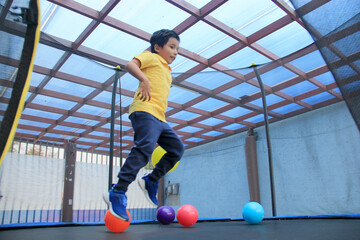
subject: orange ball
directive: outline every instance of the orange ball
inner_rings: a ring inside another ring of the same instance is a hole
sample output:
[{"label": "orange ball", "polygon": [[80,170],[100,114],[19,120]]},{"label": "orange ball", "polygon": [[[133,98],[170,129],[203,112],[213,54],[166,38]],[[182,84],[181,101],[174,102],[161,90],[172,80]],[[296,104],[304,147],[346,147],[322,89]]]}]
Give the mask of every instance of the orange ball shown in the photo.
[{"label": "orange ball", "polygon": [[178,221],[182,226],[189,227],[193,225],[197,222],[198,218],[198,213],[197,209],[193,206],[189,204],[185,204],[178,209],[177,214],[176,216]]},{"label": "orange ball", "polygon": [[108,209],[107,211],[104,218],[104,219],[106,227],[112,232],[119,233],[124,231],[129,227],[131,220],[131,216],[128,210],[126,210],[129,217],[129,221],[125,221],[115,217],[115,215],[114,217]]}]

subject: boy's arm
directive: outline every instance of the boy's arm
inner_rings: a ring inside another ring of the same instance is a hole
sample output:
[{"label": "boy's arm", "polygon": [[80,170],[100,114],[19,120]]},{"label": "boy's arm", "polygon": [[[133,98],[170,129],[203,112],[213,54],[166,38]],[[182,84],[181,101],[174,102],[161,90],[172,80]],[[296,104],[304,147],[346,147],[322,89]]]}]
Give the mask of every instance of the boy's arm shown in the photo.
[{"label": "boy's arm", "polygon": [[140,81],[139,91],[138,95],[140,95],[140,100],[145,101],[150,101],[151,98],[150,85],[149,79],[147,77],[140,69],[141,63],[138,59],[134,58],[134,59],[127,63],[125,67],[126,69],[129,73]]}]

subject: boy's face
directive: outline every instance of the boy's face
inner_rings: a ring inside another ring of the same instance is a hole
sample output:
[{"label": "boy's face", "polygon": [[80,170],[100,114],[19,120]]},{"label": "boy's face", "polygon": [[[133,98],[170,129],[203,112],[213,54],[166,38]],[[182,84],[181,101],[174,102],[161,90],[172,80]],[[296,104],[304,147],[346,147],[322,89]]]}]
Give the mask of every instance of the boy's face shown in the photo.
[{"label": "boy's face", "polygon": [[179,42],[176,38],[172,37],[170,37],[167,43],[162,47],[156,44],[154,48],[157,53],[169,64],[171,64],[175,59],[177,55],[179,46]]}]

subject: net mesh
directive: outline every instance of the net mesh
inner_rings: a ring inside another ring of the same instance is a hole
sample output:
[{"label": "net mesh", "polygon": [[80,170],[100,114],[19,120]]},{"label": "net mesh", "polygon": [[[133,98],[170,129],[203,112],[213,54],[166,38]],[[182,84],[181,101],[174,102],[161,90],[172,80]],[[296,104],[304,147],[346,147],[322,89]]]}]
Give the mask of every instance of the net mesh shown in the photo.
[{"label": "net mesh", "polygon": [[[360,48],[359,40],[360,34],[360,6],[359,1],[355,0],[345,1],[312,1],[305,4],[300,0],[291,0],[294,6],[298,15],[302,20],[310,33],[334,77],[338,86],[357,125],[360,130]],[[309,12],[308,9],[313,8],[316,3],[317,10]]]},{"label": "net mesh", "polygon": [[[38,40],[38,23],[39,19],[37,0],[31,1],[23,1],[16,3],[12,7],[12,1],[7,1],[5,5],[1,7],[1,13],[0,18],[1,22],[0,35],[1,54],[0,63],[0,78],[2,85],[0,88],[0,115],[4,115],[0,119],[1,124],[0,129],[0,165],[5,153],[11,142],[24,104],[25,96],[28,90],[35,51]],[[20,23],[17,28],[13,28],[15,22]],[[17,32],[17,36],[12,35],[13,32]]]}]

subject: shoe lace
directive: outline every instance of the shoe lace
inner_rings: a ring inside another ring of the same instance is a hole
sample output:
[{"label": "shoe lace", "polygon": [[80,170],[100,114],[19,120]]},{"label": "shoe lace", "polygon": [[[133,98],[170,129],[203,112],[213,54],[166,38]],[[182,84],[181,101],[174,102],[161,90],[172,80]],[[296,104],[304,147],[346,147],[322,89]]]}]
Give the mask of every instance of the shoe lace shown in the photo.
[{"label": "shoe lace", "polygon": [[126,193],[123,193],[117,192],[115,196],[116,196],[116,197],[119,201],[119,202],[122,206],[122,207],[126,208],[127,206],[127,198],[125,194]]},{"label": "shoe lace", "polygon": [[123,207],[125,207],[126,209],[127,203],[127,199],[125,195],[122,202],[123,203]]}]

